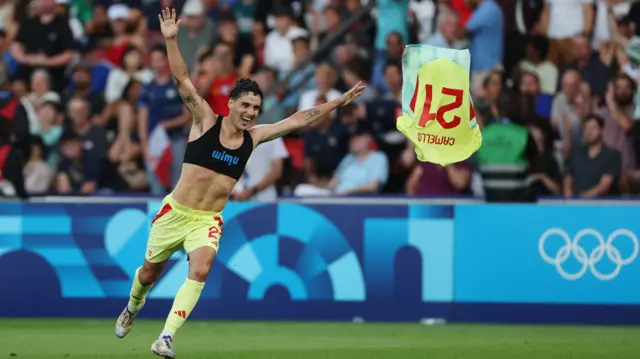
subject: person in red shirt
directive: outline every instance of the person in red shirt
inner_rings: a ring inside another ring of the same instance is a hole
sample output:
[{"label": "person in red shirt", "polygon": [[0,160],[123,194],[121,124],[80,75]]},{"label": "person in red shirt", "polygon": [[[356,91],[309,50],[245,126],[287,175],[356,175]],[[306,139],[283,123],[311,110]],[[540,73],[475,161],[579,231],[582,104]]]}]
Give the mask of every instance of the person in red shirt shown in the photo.
[{"label": "person in red shirt", "polygon": [[233,63],[234,58],[232,46],[224,42],[219,42],[212,51],[201,56],[200,60],[200,72],[198,80],[198,89],[200,93],[204,94],[204,98],[211,107],[214,113],[223,116],[228,116],[229,112],[228,103],[230,90],[233,86],[237,79],[237,73]]},{"label": "person in red shirt", "polygon": [[443,0],[446,2],[448,1],[451,8],[453,10],[459,15],[460,21],[461,28],[465,28],[466,24],[472,13],[471,9],[467,5],[466,0]]}]

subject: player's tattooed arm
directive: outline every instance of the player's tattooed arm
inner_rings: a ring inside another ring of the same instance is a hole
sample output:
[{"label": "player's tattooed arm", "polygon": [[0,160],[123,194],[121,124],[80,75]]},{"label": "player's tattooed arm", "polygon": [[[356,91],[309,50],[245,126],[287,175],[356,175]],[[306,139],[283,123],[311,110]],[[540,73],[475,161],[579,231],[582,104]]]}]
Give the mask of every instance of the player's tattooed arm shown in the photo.
[{"label": "player's tattooed arm", "polygon": [[266,142],[270,141],[276,138],[281,137],[289,133],[306,127],[321,119],[325,118],[334,110],[349,103],[353,100],[361,95],[366,86],[359,82],[356,86],[338,98],[324,104],[314,107],[310,109],[298,112],[286,119],[278,122],[274,124],[254,126],[251,130],[252,138],[257,139],[257,143]]},{"label": "player's tattooed arm", "polygon": [[200,124],[205,117],[209,116],[215,119],[215,115],[209,105],[199,96],[195,87],[189,77],[188,69],[178,47],[177,38],[177,32],[180,21],[176,21],[176,15],[174,10],[166,9],[159,18],[161,23],[162,31],[166,41],[167,54],[172,77],[185,106],[192,116],[194,123]]}]

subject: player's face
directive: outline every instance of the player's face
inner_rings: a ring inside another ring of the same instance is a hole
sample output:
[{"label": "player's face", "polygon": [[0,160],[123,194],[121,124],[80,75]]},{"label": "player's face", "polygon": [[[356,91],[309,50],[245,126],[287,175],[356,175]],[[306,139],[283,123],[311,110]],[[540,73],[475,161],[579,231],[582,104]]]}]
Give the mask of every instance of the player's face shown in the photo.
[{"label": "player's face", "polygon": [[261,100],[258,95],[251,93],[240,97],[235,100],[231,99],[229,101],[230,117],[233,124],[237,129],[244,130],[250,127],[253,122],[257,119],[261,106]]}]

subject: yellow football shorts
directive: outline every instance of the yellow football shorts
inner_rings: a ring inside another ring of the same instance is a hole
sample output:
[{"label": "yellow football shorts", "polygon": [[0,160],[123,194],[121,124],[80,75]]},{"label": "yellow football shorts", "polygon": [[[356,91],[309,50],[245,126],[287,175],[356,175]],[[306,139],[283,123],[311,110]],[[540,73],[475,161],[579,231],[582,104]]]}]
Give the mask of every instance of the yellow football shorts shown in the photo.
[{"label": "yellow football shorts", "polygon": [[152,263],[162,262],[170,258],[174,253],[182,248],[188,253],[205,246],[213,248],[217,253],[222,232],[223,221],[222,212],[194,210],[179,204],[174,199],[170,193],[164,199],[160,208],[152,222],[145,258]]}]

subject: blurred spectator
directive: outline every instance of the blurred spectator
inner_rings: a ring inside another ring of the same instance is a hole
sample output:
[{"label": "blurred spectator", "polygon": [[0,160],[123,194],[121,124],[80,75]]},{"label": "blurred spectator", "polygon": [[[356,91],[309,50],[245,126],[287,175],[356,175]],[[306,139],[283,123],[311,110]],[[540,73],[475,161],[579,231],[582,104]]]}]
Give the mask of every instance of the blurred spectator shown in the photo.
[{"label": "blurred spectator", "polygon": [[25,189],[30,196],[47,194],[55,177],[55,171],[50,166],[46,160],[45,155],[45,146],[43,140],[38,136],[32,136],[31,141],[31,149],[29,158],[23,169],[23,173],[25,181]]},{"label": "blurred spectator", "polygon": [[455,12],[448,11],[440,15],[438,22],[437,31],[430,39],[426,41],[427,44],[438,47],[454,49],[462,49],[462,44],[460,43],[459,28],[459,24],[460,22],[459,17]]},{"label": "blurred spectator", "polygon": [[589,84],[594,95],[599,99],[603,99],[605,94],[608,75],[607,69],[600,59],[597,53],[594,52],[592,48],[588,37],[584,35],[579,35],[573,38],[573,54],[574,60],[569,63],[567,68],[579,71],[581,79]]},{"label": "blurred spectator", "polygon": [[611,34],[612,26],[616,26],[617,21],[623,18],[629,11],[631,6],[630,2],[615,0],[596,0],[594,22],[593,28],[592,45],[594,49],[600,49],[602,44],[612,41],[615,34]]},{"label": "blurred spectator", "polygon": [[318,180],[315,185],[309,184],[304,184],[298,185],[294,191],[295,196],[318,196],[335,194],[339,195],[368,194],[379,193],[381,189],[386,183],[388,176],[388,160],[385,154],[381,152],[371,150],[372,139],[369,130],[364,126],[360,126],[357,130],[351,134],[349,145],[350,153],[342,159],[329,182],[323,178]]},{"label": "blurred spectator", "polygon": [[291,40],[297,37],[308,35],[307,31],[295,25],[293,11],[287,7],[279,7],[274,10],[275,22],[274,29],[267,35],[265,45],[265,59],[263,64],[278,71],[290,71],[293,66],[294,58]]},{"label": "blurred spectator", "polygon": [[68,23],[74,38],[77,44],[84,44],[86,39],[85,38],[85,31],[83,25],[79,19],[75,17],[70,15],[71,8],[68,0],[55,0],[55,7],[54,11],[56,15],[66,20]]},{"label": "blurred spectator", "polygon": [[315,73],[315,80],[316,88],[305,91],[301,94],[298,106],[298,111],[303,111],[312,108],[315,104],[318,97],[326,97],[327,101],[332,101],[341,96],[341,92],[334,88],[337,78],[336,72],[333,67],[325,63],[317,66]]},{"label": "blurred spectator", "polygon": [[232,8],[233,13],[237,21],[238,29],[241,36],[246,36],[251,34],[253,30],[254,21],[253,17],[255,5],[255,0],[237,0]]},{"label": "blurred spectator", "polygon": [[57,154],[59,150],[58,144],[63,132],[60,109],[60,104],[53,102],[45,102],[38,110],[37,115],[39,119],[39,130],[36,132],[32,132],[42,140],[42,148],[44,157],[49,166],[53,168],[57,165]]},{"label": "blurred spectator", "polygon": [[298,107],[300,99],[300,94],[305,91],[312,90],[316,86],[313,74],[316,72],[316,63],[310,62],[303,68],[299,68],[307,60],[311,54],[310,47],[310,40],[308,36],[300,36],[293,39],[292,42],[294,57],[294,66],[295,70],[291,72],[280,72],[278,80],[281,81],[288,77],[289,79],[289,88],[293,90],[283,99],[282,106],[289,112],[294,112]]},{"label": "blurred spectator", "polygon": [[410,195],[425,195],[448,196],[455,195],[469,189],[471,178],[471,172],[469,166],[464,162],[443,166],[427,162],[418,162],[414,167],[406,183],[406,193]]},{"label": "blurred spectator", "polygon": [[141,146],[137,136],[135,123],[136,119],[134,107],[126,103],[122,103],[118,108],[118,134],[108,151],[108,158],[111,164],[116,167],[118,173],[121,179],[125,182],[127,189],[138,191],[143,190],[147,188],[147,175],[144,166]]},{"label": "blurred spectator", "polygon": [[12,139],[14,132],[14,122],[0,114],[0,197],[11,197],[26,198],[27,194],[24,187],[24,177],[22,171],[25,162],[23,152],[17,147]]},{"label": "blurred spectator", "polygon": [[594,11],[593,6],[594,0],[546,0],[541,22],[542,31],[550,40],[548,59],[554,63],[558,68],[562,68],[573,59],[574,53],[573,38],[579,35],[583,35],[587,36],[591,34],[594,16]]},{"label": "blurred spectator", "polygon": [[[334,172],[340,162],[348,152],[348,134],[344,126],[330,115],[328,115],[323,118],[316,121],[308,131],[304,135],[304,156],[303,169],[307,182],[312,185],[319,186],[319,177],[324,173],[330,174]],[[322,105],[328,101],[325,97],[319,96],[313,106]]]},{"label": "blurred spectator", "polygon": [[[409,0],[409,7],[410,11],[413,16],[412,21],[416,26],[417,39],[419,43],[428,43],[429,40],[434,34],[437,23],[442,21],[441,17],[444,16],[440,13],[442,6],[438,6],[440,1],[428,0]],[[458,18],[455,27],[458,28],[460,23]]]},{"label": "blurred spectator", "polygon": [[140,47],[144,47],[145,45],[141,39],[135,40],[128,31],[130,24],[131,14],[130,9],[127,5],[119,3],[111,5],[108,9],[107,16],[110,23],[110,27],[112,32],[112,38],[109,42],[109,44],[105,51],[107,60],[113,64],[114,66],[121,67],[123,56],[128,47],[134,44]]},{"label": "blurred spectator", "polygon": [[82,142],[82,148],[86,151],[91,153],[94,160],[101,162],[107,157],[107,149],[108,147],[106,133],[103,128],[91,122],[90,117],[90,105],[87,100],[81,97],[73,97],[68,103],[68,115],[71,121],[71,126],[70,130],[81,138]]},{"label": "blurred spectator", "polygon": [[467,0],[467,3],[473,10],[472,16],[466,24],[466,29],[469,39],[469,50],[472,58],[471,65],[471,70],[472,74],[471,85],[472,93],[476,93],[481,85],[483,80],[492,69],[501,68],[504,49],[504,25],[503,15],[501,10],[494,0]]},{"label": "blurred spectator", "polygon": [[538,121],[529,125],[529,131],[536,145],[538,151],[539,167],[533,170],[530,179],[532,182],[532,190],[537,199],[542,196],[554,196],[562,194],[562,177],[560,168],[554,155],[553,134],[552,129],[548,122]]},{"label": "blurred spectator", "polygon": [[[509,74],[525,54],[525,41],[528,34],[533,34],[540,35],[541,31],[540,24],[540,19],[544,6],[545,0],[530,0],[524,1],[502,0],[496,0],[501,7],[504,19],[504,45],[505,43],[503,64],[506,72]],[[546,58],[546,49],[545,54],[542,59]]]},{"label": "blurred spectator", "polygon": [[64,18],[55,15],[53,0],[32,0],[29,4],[29,11],[30,17],[21,22],[15,41],[11,46],[11,54],[19,64],[16,77],[25,81],[29,80],[34,70],[38,68],[46,68],[51,77],[51,86],[54,91],[59,92],[63,89],[66,83],[65,78],[65,68],[72,61],[75,47],[74,38],[68,23]]},{"label": "blurred spectator", "polygon": [[30,87],[32,91],[27,98],[36,111],[44,103],[48,101],[59,103],[61,100],[60,95],[51,89],[51,83],[49,75],[46,70],[38,69],[32,73],[31,78]]},{"label": "blurred spectator", "polygon": [[8,80],[5,68],[0,61],[0,116],[11,122],[12,128],[12,133],[15,138],[16,145],[22,149],[28,149],[28,140],[30,133],[30,123],[28,113],[20,98],[16,96],[11,92],[12,86],[11,82]]},{"label": "blurred spectator", "polygon": [[279,103],[278,97],[277,97],[275,92],[273,91],[276,85],[275,71],[268,68],[263,68],[256,73],[252,78],[253,80],[257,82],[265,95],[262,102],[261,113],[257,123],[262,124],[269,124],[277,122],[286,117],[285,113],[284,104]]},{"label": "blurred spectator", "polygon": [[215,113],[226,117],[229,113],[228,103],[230,91],[237,79],[237,72],[234,66],[234,57],[232,47],[227,43],[223,42],[219,42],[213,50],[202,55],[201,62],[201,66],[198,67],[201,72],[198,84],[198,89],[212,109]]},{"label": "blurred spectator", "polygon": [[527,128],[515,123],[506,116],[501,119],[488,124],[483,130],[483,144],[477,153],[477,158],[486,200],[490,202],[530,202],[535,200],[528,181],[528,177],[536,168],[538,161],[538,150],[535,142]]},{"label": "blurred spectator", "polygon": [[55,189],[58,194],[67,195],[86,195],[94,193],[98,190],[98,185],[102,176],[103,168],[103,163],[91,150],[84,148],[82,138],[73,132],[68,132],[61,138],[61,158],[56,177]]},{"label": "blurred spectator", "polygon": [[0,0],[0,30],[6,31],[7,26],[10,22],[10,18],[13,12],[13,1],[9,0]]},{"label": "blurred spectator", "polygon": [[264,27],[270,31],[279,27],[278,22],[278,18],[284,12],[288,13],[292,22],[301,27],[304,22],[304,13],[305,9],[303,0],[254,0],[255,5],[254,12],[254,23],[261,23]]},{"label": "blurred spectator", "polygon": [[575,70],[568,70],[562,75],[561,82],[561,89],[554,99],[552,107],[551,121],[555,129],[559,134],[561,138],[570,135],[564,132],[565,127],[562,122],[566,119],[570,120],[573,138],[579,141],[581,137],[580,120],[577,115],[572,104],[580,91],[580,85],[581,81],[580,74]]},{"label": "blurred spectator", "polygon": [[409,37],[407,20],[407,16],[409,8],[409,0],[378,0],[376,3],[377,18],[376,27],[377,29],[375,41],[375,50],[376,52],[375,61],[382,63],[389,59],[389,41],[392,34],[399,36],[399,39],[393,39],[394,42],[398,42],[404,44],[408,43]]},{"label": "blurred spectator", "polygon": [[382,95],[389,92],[389,88],[385,81],[385,67],[388,62],[401,62],[403,52],[406,43],[405,43],[400,33],[395,32],[391,32],[386,39],[386,47],[382,50],[377,50],[377,53],[374,64],[371,85],[381,91]]},{"label": "blurred spectator", "polygon": [[[354,57],[348,61],[343,69],[342,77],[347,88],[352,88],[359,82],[366,84],[368,84],[371,76],[371,66],[368,61],[360,57]],[[370,87],[367,87],[362,94],[354,103],[358,104],[373,101],[377,95],[374,89]]]},{"label": "blurred spectator", "polygon": [[[189,113],[184,106],[171,77],[166,49],[163,45],[158,45],[151,50],[151,67],[156,78],[144,87],[140,98],[138,116],[138,135],[145,158],[149,158],[148,143],[149,136],[156,126],[161,126],[167,133],[171,142],[171,149],[173,158],[171,170],[171,182],[174,186],[179,177],[187,141],[187,131],[186,126],[191,120]],[[149,170],[148,175],[151,192],[156,195],[166,194],[166,189],[161,184],[153,172]]]},{"label": "blurred spectator", "polygon": [[71,98],[82,98],[88,103],[89,107],[91,120],[98,125],[105,127],[107,126],[109,119],[105,112],[105,101],[103,93],[92,90],[92,69],[91,65],[84,63],[79,63],[74,66],[71,74],[72,84],[65,92],[63,96],[63,103],[67,105]]},{"label": "blurred spectator", "polygon": [[188,0],[182,10],[180,17],[182,20],[182,24],[179,30],[177,38],[180,50],[187,68],[192,70],[196,64],[197,56],[210,48],[216,36],[216,25],[211,19],[206,16],[204,6],[202,0]]},{"label": "blurred spectator", "polygon": [[548,40],[541,36],[533,36],[528,39],[525,48],[525,57],[519,64],[519,70],[524,71],[531,71],[537,73],[541,88],[541,91],[546,94],[552,95],[557,93],[559,72],[556,66],[551,62],[546,59],[548,48]]},{"label": "blurred spectator", "polygon": [[553,96],[545,93],[541,93],[541,88],[538,76],[535,72],[522,72],[518,80],[519,91],[521,95],[525,97],[525,101],[531,106],[522,106],[523,112],[532,109],[534,109],[536,115],[544,118],[548,120],[551,118],[551,112],[553,100]]},{"label": "blurred spectator", "polygon": [[114,68],[109,74],[105,91],[104,96],[107,108],[106,117],[110,118],[115,114],[117,101],[121,99],[124,95],[124,91],[130,81],[134,80],[146,85],[153,80],[153,72],[145,66],[142,52],[134,46],[130,46],[125,52],[123,56],[123,64],[122,68]]},{"label": "blurred spectator", "polygon": [[384,70],[386,83],[388,87],[388,91],[385,96],[386,99],[394,100],[398,102],[398,103],[402,103],[402,83],[403,83],[401,63],[393,61],[389,61],[385,66]]},{"label": "blurred spectator", "polygon": [[236,185],[232,194],[233,200],[245,201],[273,202],[277,199],[276,182],[282,177],[284,164],[284,160],[289,156],[283,140],[278,138],[258,145],[252,153],[248,161],[242,178]]},{"label": "blurred spectator", "polygon": [[340,24],[341,18],[340,9],[336,6],[328,5],[322,10],[323,26],[321,26],[320,18],[320,14],[316,13],[312,30],[312,36],[311,49],[314,51],[319,51],[317,57],[320,60],[325,60],[334,50],[336,46],[342,43],[342,41],[332,41],[330,45],[321,49],[320,50],[319,45],[332,36],[340,29],[341,23]]},{"label": "blurred spectator", "polygon": [[618,193],[619,188],[617,182],[620,176],[621,168],[621,158],[618,152],[605,145],[602,138],[603,134],[604,120],[596,115],[590,115],[585,122],[583,128],[583,136],[584,146],[575,146],[564,179],[564,193],[566,197],[580,197],[587,198],[602,197]]},{"label": "blurred spectator", "polygon": [[624,74],[620,74],[610,82],[605,99],[606,106],[602,106],[596,113],[604,120],[603,140],[604,144],[614,150],[620,153],[622,168],[625,174],[631,172],[635,167],[636,162],[635,157],[632,140],[629,133],[634,125],[633,117],[634,109],[634,95],[636,91],[636,85],[631,78]]},{"label": "blurred spectator", "polygon": [[233,57],[233,64],[237,69],[238,75],[244,77],[249,77],[257,68],[254,45],[250,35],[239,34],[238,27],[235,17],[232,13],[225,12],[221,14],[218,20],[218,35],[219,41],[224,42],[231,46]]}]

